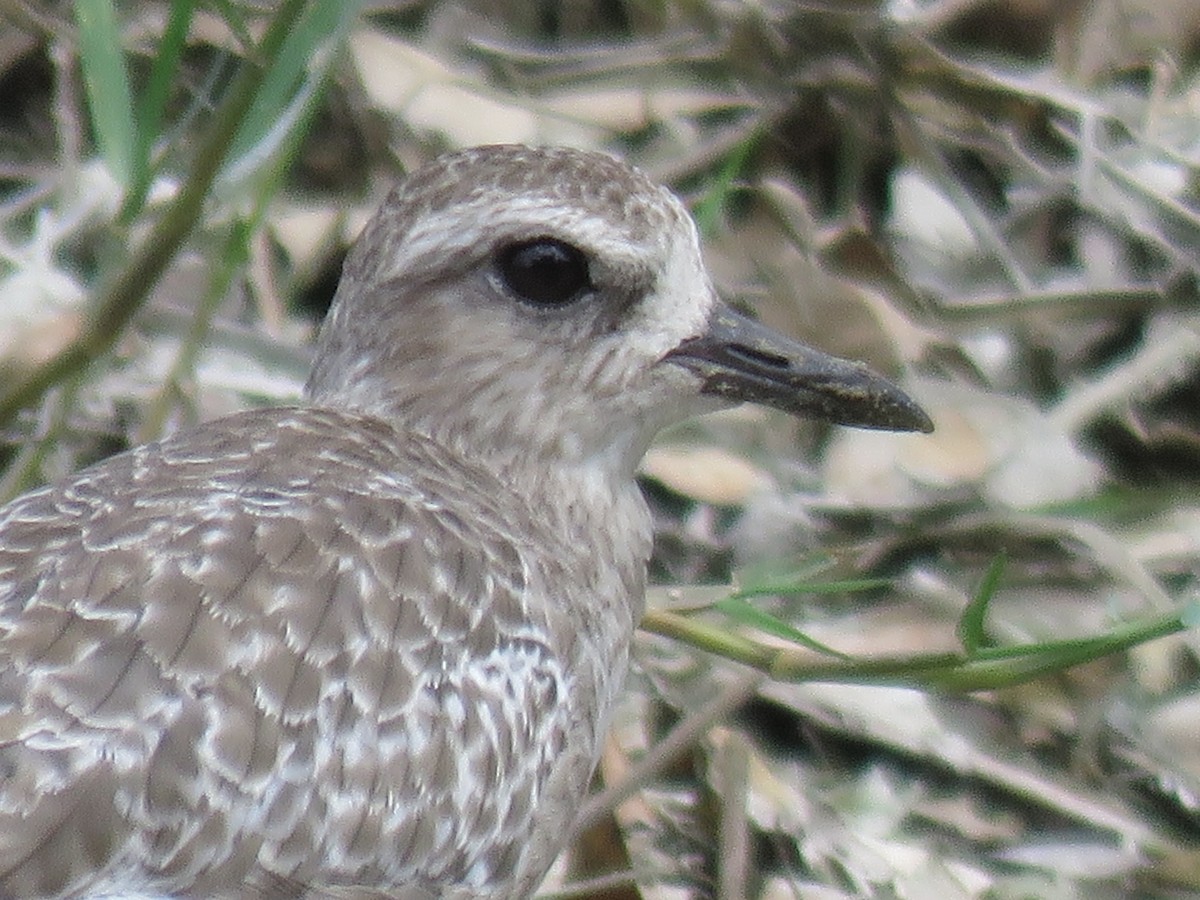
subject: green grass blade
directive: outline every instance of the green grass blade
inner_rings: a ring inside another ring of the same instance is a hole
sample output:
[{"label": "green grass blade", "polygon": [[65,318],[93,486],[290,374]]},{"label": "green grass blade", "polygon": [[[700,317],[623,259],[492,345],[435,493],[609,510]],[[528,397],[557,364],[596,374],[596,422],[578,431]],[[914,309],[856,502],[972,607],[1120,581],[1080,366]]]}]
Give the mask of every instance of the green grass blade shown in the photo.
[{"label": "green grass blade", "polygon": [[144,202],[152,179],[151,152],[154,144],[158,139],[166,107],[176,75],[195,7],[194,0],[174,0],[170,5],[169,18],[151,68],[151,73],[137,104],[136,131],[137,142],[132,160],[131,189],[121,216],[128,222],[136,215]]},{"label": "green grass blade", "polygon": [[306,74],[314,80],[323,80],[330,48],[356,15],[360,2],[314,3],[309,5],[273,61],[255,100],[234,140],[230,156],[232,165],[240,168],[245,165],[243,157],[266,158],[281,143],[299,115],[298,108],[309,102],[304,87]]},{"label": "green grass blade", "polygon": [[1200,600],[1189,600],[1182,608],[1179,615],[1179,620],[1184,627],[1193,629],[1200,628]]},{"label": "green grass blade", "polygon": [[989,605],[997,589],[1007,561],[1007,554],[1002,550],[995,556],[978,588],[974,597],[967,606],[959,620],[957,630],[959,639],[968,655],[972,655],[986,644],[985,624]]},{"label": "green grass blade", "polygon": [[[1200,603],[1191,600],[1177,611],[1154,617],[1119,623],[1102,635],[996,648],[985,648],[971,658],[961,653],[929,653],[894,656],[854,657],[816,645],[823,657],[815,659],[810,652],[786,647],[772,646],[696,618],[658,609],[647,610],[641,624],[642,629],[672,638],[761,671],[776,680],[898,685],[961,692],[998,689],[1016,685],[1118,652],[1200,624]],[[742,620],[760,627],[757,616],[739,610]],[[768,621],[762,630],[774,633],[778,626]]]},{"label": "green grass blade", "polygon": [[762,632],[806,647],[820,653],[842,659],[849,659],[850,657],[814,639],[787,623],[751,605],[739,597],[730,597],[715,604],[714,608],[741,624],[755,628]]},{"label": "green grass blade", "polygon": [[109,0],[75,0],[75,16],[79,31],[80,61],[94,135],[101,154],[114,177],[128,190],[133,179],[133,159],[138,142],[129,82],[121,45],[121,38],[114,4]]},{"label": "green grass blade", "polygon": [[238,48],[243,55],[248,56],[253,55],[255,43],[242,8],[228,0],[213,0],[213,7],[221,19],[230,30],[238,44]]},{"label": "green grass blade", "polygon": [[736,188],[736,183],[745,170],[751,154],[757,148],[761,134],[756,128],[733,148],[718,173],[715,181],[694,208],[693,214],[698,230],[703,234],[711,234],[715,229],[720,211],[725,205]]},{"label": "green grass blade", "polygon": [[743,599],[761,596],[769,596],[782,595],[787,596],[804,594],[823,595],[856,593],[890,587],[893,582],[890,578],[874,577],[871,578],[846,579],[826,581],[812,581],[785,579],[747,586],[732,593],[731,597]]},{"label": "green grass blade", "polygon": [[991,690],[1028,682],[1038,677],[1102,658],[1188,628],[1186,605],[1182,610],[1156,617],[1118,624],[1106,633],[1092,637],[988,649],[956,668],[919,680],[924,686],[960,691]]}]

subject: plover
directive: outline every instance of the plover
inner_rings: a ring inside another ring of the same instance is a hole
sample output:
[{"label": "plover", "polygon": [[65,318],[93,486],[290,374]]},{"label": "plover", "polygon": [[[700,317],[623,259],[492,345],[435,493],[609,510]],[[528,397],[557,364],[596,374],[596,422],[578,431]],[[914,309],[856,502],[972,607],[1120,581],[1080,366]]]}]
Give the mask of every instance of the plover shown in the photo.
[{"label": "plover", "polygon": [[641,611],[652,529],[633,472],[655,432],[685,417],[745,399],[850,425],[928,431],[930,421],[904,393],[861,365],[828,357],[755,324],[719,301],[702,264],[696,230],[680,202],[641,173],[607,156],[573,150],[494,146],[448,154],[412,175],[393,192],[353,248],[319,342],[304,405],[238,413],[121,454],[0,508],[0,896],[523,898],[533,893],[560,848],[591,775]]}]

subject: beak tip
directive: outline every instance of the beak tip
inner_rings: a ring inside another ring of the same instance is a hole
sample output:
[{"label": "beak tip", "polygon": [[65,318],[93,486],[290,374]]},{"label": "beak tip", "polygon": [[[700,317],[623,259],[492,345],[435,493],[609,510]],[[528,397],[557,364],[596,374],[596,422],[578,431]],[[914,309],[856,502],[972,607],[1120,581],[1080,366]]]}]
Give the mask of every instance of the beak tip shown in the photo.
[{"label": "beak tip", "polygon": [[875,376],[868,391],[856,398],[839,397],[837,401],[825,407],[824,413],[816,416],[844,426],[886,431],[928,434],[935,430],[934,421],[917,402],[892,384]]},{"label": "beak tip", "polygon": [[853,384],[854,389],[839,397],[837,389],[829,392],[841,402],[832,407],[845,416],[840,424],[898,432],[932,433],[935,428],[933,420],[915,399],[888,379],[874,372],[861,363],[849,363],[852,374],[831,382],[843,387]]},{"label": "beak tip", "polygon": [[903,429],[908,432],[922,434],[931,434],[936,430],[933,421],[925,414],[921,412],[918,418],[914,418],[913,422]]},{"label": "beak tip", "polygon": [[934,432],[935,428],[933,420],[922,407],[905,395],[904,399],[908,401],[898,412],[893,430],[928,434]]}]

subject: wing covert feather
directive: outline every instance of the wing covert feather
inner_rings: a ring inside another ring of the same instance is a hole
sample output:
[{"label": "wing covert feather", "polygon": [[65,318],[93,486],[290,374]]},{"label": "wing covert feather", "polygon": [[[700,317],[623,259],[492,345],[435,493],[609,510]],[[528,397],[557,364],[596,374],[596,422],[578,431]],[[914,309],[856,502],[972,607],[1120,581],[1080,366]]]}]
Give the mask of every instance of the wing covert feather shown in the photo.
[{"label": "wing covert feather", "polygon": [[574,674],[557,637],[571,630],[528,598],[555,577],[506,534],[488,501],[469,522],[446,509],[464,503],[463,484],[506,490],[484,472],[450,471],[433,449],[327,410],[284,410],[232,416],[214,427],[121,455],[0,510],[0,895],[101,890],[140,879],[160,890],[227,886],[231,872],[286,883],[378,881],[415,886],[449,876],[478,885],[513,875],[550,762],[564,752],[574,713],[567,702]]}]

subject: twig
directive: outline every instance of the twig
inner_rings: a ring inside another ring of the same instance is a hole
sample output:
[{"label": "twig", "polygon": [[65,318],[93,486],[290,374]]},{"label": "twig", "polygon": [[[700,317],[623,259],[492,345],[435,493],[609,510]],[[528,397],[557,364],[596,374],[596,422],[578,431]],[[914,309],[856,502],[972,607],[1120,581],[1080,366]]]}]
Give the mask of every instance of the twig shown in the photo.
[{"label": "twig", "polygon": [[625,800],[640,790],[684,751],[693,744],[714,724],[737,710],[752,698],[764,680],[762,675],[753,674],[744,677],[726,689],[723,695],[705,708],[686,718],[632,767],[627,778],[588,799],[573,826],[572,840]]}]

